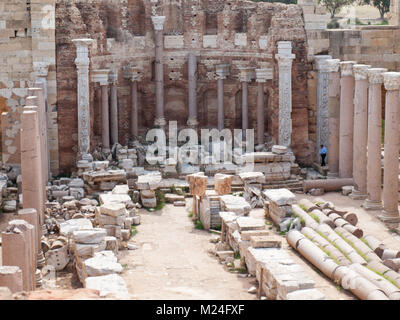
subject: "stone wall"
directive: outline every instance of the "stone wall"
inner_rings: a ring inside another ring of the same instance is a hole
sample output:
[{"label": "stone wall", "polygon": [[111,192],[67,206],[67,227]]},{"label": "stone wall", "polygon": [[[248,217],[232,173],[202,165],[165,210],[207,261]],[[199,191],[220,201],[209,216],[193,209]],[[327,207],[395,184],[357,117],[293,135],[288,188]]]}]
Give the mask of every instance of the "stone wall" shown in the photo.
[{"label": "stone wall", "polygon": [[57,102],[55,56],[55,41],[54,8],[55,0],[2,0],[0,4],[0,112],[7,112],[2,117],[3,124],[2,128],[2,162],[9,164],[20,164],[20,128],[21,124],[20,117],[28,91],[28,87],[32,87],[37,77],[44,77],[47,83],[48,103],[48,118],[50,158],[52,173],[58,174],[58,146],[57,113],[56,102]]},{"label": "stone wall", "polygon": [[[198,57],[198,89],[197,94],[199,127],[216,127],[217,101],[217,84],[215,76],[215,64],[224,62],[231,64],[231,74],[225,82],[225,127],[240,128],[241,120],[241,86],[238,80],[238,68],[242,66],[254,66],[258,68],[274,68],[274,78],[265,84],[266,106],[266,129],[276,143],[278,132],[278,67],[274,57],[277,41],[290,40],[296,57],[293,64],[293,149],[300,163],[309,163],[312,158],[309,137],[307,74],[312,68],[308,60],[307,40],[301,6],[276,3],[258,3],[249,1],[195,0],[160,1],[126,0],[57,0],[56,11],[56,27],[59,137],[60,167],[67,172],[75,162],[77,137],[76,71],[74,63],[75,47],[70,40],[75,38],[88,37],[96,40],[91,50],[91,69],[106,69],[118,70],[118,76],[119,143],[126,144],[129,138],[129,114],[130,100],[129,81],[123,78],[123,66],[134,64],[142,68],[143,79],[138,86],[140,115],[139,124],[141,134],[145,134],[147,128],[153,127],[155,103],[154,62],[154,37],[151,15],[165,15],[164,42],[165,115],[168,120],[177,120],[179,127],[184,127],[188,118],[187,75],[187,56],[190,51]],[[92,83],[91,94],[93,145],[100,141],[101,131],[101,111],[98,90]],[[249,128],[256,128],[256,112],[257,84],[253,81],[249,86]]]}]

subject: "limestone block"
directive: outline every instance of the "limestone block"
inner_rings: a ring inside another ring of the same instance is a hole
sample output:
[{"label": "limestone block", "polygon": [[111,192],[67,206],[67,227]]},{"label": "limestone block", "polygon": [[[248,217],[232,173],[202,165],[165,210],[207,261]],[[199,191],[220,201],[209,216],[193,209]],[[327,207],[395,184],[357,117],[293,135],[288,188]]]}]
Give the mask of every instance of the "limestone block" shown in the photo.
[{"label": "limestone block", "polygon": [[224,195],[220,197],[221,201],[221,206],[223,210],[224,211],[233,212],[237,214],[238,215],[246,215],[250,212],[251,208],[250,204],[242,197],[235,196],[231,195]]},{"label": "limestone block", "polygon": [[288,147],[279,145],[275,145],[273,146],[272,147],[272,152],[276,154],[285,154],[287,152],[287,148]]},{"label": "limestone block", "polygon": [[299,290],[292,292],[288,293],[286,297],[287,300],[325,300],[325,297],[323,293],[322,293],[317,289],[314,288],[312,289]]},{"label": "limestone block", "polygon": [[9,212],[15,212],[17,209],[17,201],[15,200],[5,200],[3,204],[3,211],[8,213]]},{"label": "limestone block", "polygon": [[119,167],[126,170],[129,169],[133,168],[134,166],[134,161],[131,159],[125,158],[127,159],[123,159],[119,161]]},{"label": "limestone block", "polygon": [[261,172],[243,172],[238,174],[241,180],[245,183],[251,184],[254,183],[261,183],[259,184],[265,183],[265,178],[263,173]]},{"label": "limestone block", "polygon": [[113,188],[112,193],[115,194],[128,194],[129,192],[129,187],[126,183],[126,185],[117,185]]},{"label": "limestone block", "polygon": [[157,205],[157,200],[154,196],[154,198],[141,198],[142,203],[143,207],[148,208],[155,208]]},{"label": "limestone block", "polygon": [[92,223],[89,219],[83,218],[81,219],[73,219],[60,223],[60,235],[68,237],[71,236],[74,231],[85,229],[92,229],[93,227]]},{"label": "limestone block", "polygon": [[94,257],[88,259],[84,261],[85,269],[86,267],[86,272],[88,277],[101,276],[116,273],[120,273],[123,271],[123,267],[117,262],[117,258],[114,253],[115,252],[109,251],[102,251],[94,254]]},{"label": "limestone block", "polygon": [[161,181],[162,181],[162,177],[159,171],[155,172],[144,175],[139,176],[136,185],[139,190],[144,190],[149,189],[154,190],[158,188]]},{"label": "limestone block", "polygon": [[132,200],[130,196],[125,194],[102,194],[99,196],[100,204],[103,204],[101,205],[107,204],[122,203],[126,205],[128,203]]},{"label": "limestone block", "polygon": [[74,188],[83,188],[84,186],[84,181],[82,179],[78,178],[74,179],[73,179],[68,183],[70,184],[68,184],[71,189],[71,187]]},{"label": "limestone block", "polygon": [[229,194],[231,191],[231,186],[234,176],[232,175],[228,175],[219,173],[214,176],[215,189],[216,191],[219,195]]},{"label": "limestone block", "polygon": [[105,203],[107,204],[102,204],[100,207],[100,213],[106,215],[110,216],[115,217],[126,215],[126,209],[125,204],[121,203]]},{"label": "limestone block", "polygon": [[21,269],[17,266],[0,266],[0,287],[7,287],[13,293],[19,292],[23,291],[23,284],[22,273]]},{"label": "limestone block", "polygon": [[148,199],[152,199],[156,197],[155,191],[153,190],[141,190],[140,193],[141,198]]},{"label": "limestone block", "polygon": [[100,251],[108,250],[106,244],[106,240],[105,242],[106,237],[104,237],[104,240],[98,243],[92,244],[88,244],[74,243],[74,252],[76,256],[81,257],[86,257],[90,256],[91,258],[97,252],[102,252]]},{"label": "limestone block", "polygon": [[123,229],[122,228],[121,233],[122,240],[127,241],[129,240],[131,231],[130,229]]},{"label": "limestone block", "polygon": [[102,214],[98,214],[97,216],[96,214],[98,224],[101,226],[106,225],[117,225],[121,226],[124,223],[125,215],[120,215],[115,217],[113,216]]},{"label": "limestone block", "polygon": [[250,230],[246,231],[241,231],[241,237],[243,241],[250,241],[250,238],[253,236],[269,236],[269,231],[265,230]]},{"label": "limestone block", "polygon": [[176,201],[184,201],[185,199],[186,198],[182,195],[180,195],[168,193],[166,195],[165,193],[165,198],[166,202],[170,203],[174,203]]},{"label": "limestone block", "polygon": [[79,200],[83,198],[84,198],[85,193],[83,188],[80,188],[70,187],[69,192],[70,195],[74,197],[74,198]]},{"label": "limestone block", "polygon": [[56,271],[59,271],[64,269],[70,260],[68,253],[68,249],[67,246],[64,246],[60,248],[47,251],[45,255],[47,265],[50,265],[54,267]]},{"label": "limestone block", "polygon": [[208,179],[207,176],[205,176],[203,172],[201,172],[192,174],[186,176],[186,181],[190,182],[189,183],[190,190],[190,194],[198,196],[204,196],[206,192]]},{"label": "limestone block", "polygon": [[101,181],[100,184],[100,190],[105,191],[109,191],[113,189],[117,184],[117,182],[115,181]]},{"label": "limestone block", "polygon": [[122,228],[121,226],[113,225],[103,225],[103,228],[106,229],[107,233],[107,236],[111,236],[115,237],[119,239],[121,239],[121,232]]},{"label": "limestone block", "polygon": [[174,204],[175,207],[184,207],[186,206],[186,202],[184,201],[175,201]]},{"label": "limestone block", "polygon": [[93,229],[83,230],[85,229],[78,230],[73,232],[73,238],[76,243],[85,244],[94,244],[99,243],[103,241],[107,234],[106,230],[105,229],[97,228],[91,228]]},{"label": "limestone block", "polygon": [[287,189],[283,188],[279,189],[268,189],[263,191],[264,196],[265,196],[268,201],[276,203],[278,206],[295,204],[296,202],[296,197],[292,192]]},{"label": "limestone block", "polygon": [[109,161],[94,161],[93,164],[93,169],[96,171],[107,170],[107,169],[109,165]]},{"label": "limestone block", "polygon": [[112,251],[116,256],[118,253],[118,241],[116,237],[112,236],[108,236],[106,237],[105,238],[106,248],[103,250],[108,250]]},{"label": "limestone block", "polygon": [[203,48],[216,48],[218,47],[217,42],[217,35],[203,35]]},{"label": "limestone block", "polygon": [[250,239],[250,243],[253,248],[280,248],[282,242],[280,237],[272,236],[251,236]]},{"label": "limestone block", "polygon": [[125,282],[123,278],[116,274],[109,274],[109,275],[93,277],[87,277],[85,280],[85,288],[97,290],[100,292],[100,297],[106,297],[107,295],[111,295],[119,299],[128,299],[130,298],[128,290]]},{"label": "limestone block", "polygon": [[265,223],[263,219],[258,219],[250,217],[240,217],[236,219],[236,222],[239,228],[239,231],[260,230],[266,229],[265,228]]}]

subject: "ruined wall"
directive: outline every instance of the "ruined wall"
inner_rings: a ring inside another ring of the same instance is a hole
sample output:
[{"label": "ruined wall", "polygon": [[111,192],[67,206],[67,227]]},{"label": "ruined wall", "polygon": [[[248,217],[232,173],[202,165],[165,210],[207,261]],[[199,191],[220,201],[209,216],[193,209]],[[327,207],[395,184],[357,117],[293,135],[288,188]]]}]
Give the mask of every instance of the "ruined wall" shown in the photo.
[{"label": "ruined wall", "polygon": [[[231,128],[237,127],[241,122],[240,90],[241,86],[238,80],[238,68],[242,66],[253,66],[259,68],[274,68],[274,79],[265,84],[267,131],[276,143],[278,130],[278,67],[274,57],[277,41],[290,40],[296,57],[293,64],[293,149],[300,162],[310,163],[310,150],[308,113],[307,73],[312,67],[308,61],[307,40],[301,6],[276,3],[257,3],[248,1],[174,0],[165,1],[133,0],[57,0],[56,11],[57,72],[60,167],[67,172],[75,162],[77,138],[76,70],[74,65],[75,47],[70,40],[86,36],[96,40],[91,50],[91,70],[107,68],[118,71],[119,143],[126,144],[129,138],[129,114],[130,100],[129,81],[123,78],[122,72],[124,65],[135,64],[142,68],[143,80],[138,84],[140,112],[139,124],[141,133],[145,134],[147,128],[153,127],[155,103],[154,62],[154,37],[151,15],[165,15],[164,41],[165,113],[167,120],[177,120],[180,127],[185,127],[188,115],[187,78],[187,57],[189,52],[195,53],[198,58],[198,87],[197,98],[200,127],[216,127],[217,87],[215,71],[215,63],[231,63],[231,74],[225,82],[225,126]],[[93,144],[101,140],[101,111],[96,86],[91,84],[91,99],[93,134]],[[253,81],[249,86],[249,124],[252,129],[256,127],[256,112],[257,84]]]},{"label": "ruined wall", "polygon": [[20,164],[20,117],[28,92],[28,88],[33,86],[35,80],[39,77],[44,77],[47,82],[48,104],[48,130],[51,170],[56,175],[58,171],[58,146],[57,113],[56,102],[57,102],[55,56],[55,47],[54,0],[1,0],[0,5],[0,112],[8,112],[2,118],[2,162],[9,164],[16,165]]}]

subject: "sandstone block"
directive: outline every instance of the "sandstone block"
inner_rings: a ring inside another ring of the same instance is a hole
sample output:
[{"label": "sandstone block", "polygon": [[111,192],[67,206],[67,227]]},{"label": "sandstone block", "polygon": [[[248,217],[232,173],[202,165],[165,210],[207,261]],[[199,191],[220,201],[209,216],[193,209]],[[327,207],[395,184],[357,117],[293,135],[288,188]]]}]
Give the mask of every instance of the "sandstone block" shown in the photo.
[{"label": "sandstone block", "polygon": [[261,172],[242,172],[244,173],[239,173],[239,176],[241,180],[245,183],[251,184],[254,183],[258,183],[260,184],[265,183],[265,177],[263,173]]},{"label": "sandstone block", "polygon": [[107,203],[100,206],[100,213],[104,215],[107,215],[112,217],[116,217],[126,215],[126,209],[125,204],[121,203]]},{"label": "sandstone block", "polygon": [[280,248],[282,242],[280,237],[272,236],[251,236],[250,239],[251,246],[254,248]]},{"label": "sandstone block", "polygon": [[215,188],[216,192],[220,195],[229,194],[231,191],[231,185],[234,177],[235,176],[231,175],[222,174],[219,173],[214,176],[214,180]]},{"label": "sandstone block", "polygon": [[84,261],[85,269],[86,267],[86,272],[88,277],[101,276],[116,273],[121,273],[123,270],[122,265],[117,262],[117,258],[112,251],[104,251],[95,253],[93,258],[90,258]]},{"label": "sandstone block", "polygon": [[104,240],[98,243],[92,244],[88,244],[74,243],[74,252],[76,256],[81,257],[93,257],[96,252],[100,252],[106,250],[107,250],[106,245],[105,236]]},{"label": "sandstone block", "polygon": [[207,176],[205,176],[203,172],[201,172],[192,174],[186,176],[186,181],[190,182],[189,183],[190,190],[190,194],[198,196],[204,196],[206,192],[208,179]]},{"label": "sandstone block", "polygon": [[103,241],[107,234],[106,230],[105,229],[97,228],[91,228],[93,229],[83,230],[78,230],[73,232],[73,238],[76,243],[85,244],[94,244],[99,243]]},{"label": "sandstone block", "polygon": [[68,251],[67,246],[64,246],[60,248],[47,251],[45,255],[47,264],[52,266],[58,271],[63,270],[66,266],[70,260],[68,253]]},{"label": "sandstone block", "polygon": [[294,204],[296,203],[296,197],[292,192],[287,189],[283,188],[279,189],[272,189],[264,190],[263,193],[267,199],[268,200],[272,202],[275,202],[278,206]]},{"label": "sandstone block", "polygon": [[6,287],[13,293],[19,292],[23,291],[23,284],[22,273],[21,269],[17,266],[0,266],[0,287]]}]

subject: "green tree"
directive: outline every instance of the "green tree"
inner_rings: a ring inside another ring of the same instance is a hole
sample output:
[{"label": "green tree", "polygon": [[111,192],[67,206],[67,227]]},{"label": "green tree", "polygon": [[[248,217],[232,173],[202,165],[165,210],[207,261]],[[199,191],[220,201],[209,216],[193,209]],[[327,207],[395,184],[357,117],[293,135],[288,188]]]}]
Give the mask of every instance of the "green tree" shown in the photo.
[{"label": "green tree", "polygon": [[[331,19],[335,17],[335,16],[342,7],[353,4],[356,1],[354,0],[318,0],[319,3],[326,7],[326,8],[329,12],[331,16]],[[370,0],[366,0],[364,1],[368,1]]]},{"label": "green tree", "polygon": [[372,5],[378,9],[379,10],[381,19],[385,19],[384,18],[385,13],[389,12],[390,8],[390,0],[364,0],[363,3],[364,4]]}]

